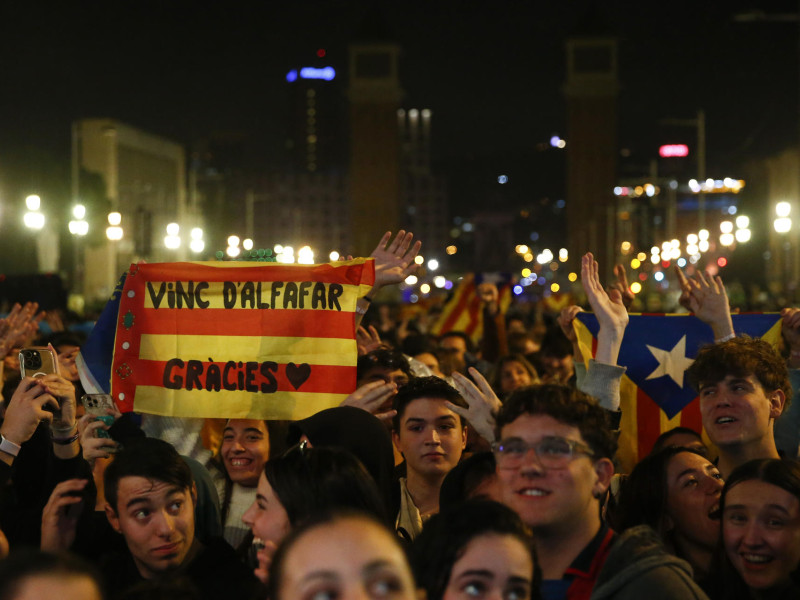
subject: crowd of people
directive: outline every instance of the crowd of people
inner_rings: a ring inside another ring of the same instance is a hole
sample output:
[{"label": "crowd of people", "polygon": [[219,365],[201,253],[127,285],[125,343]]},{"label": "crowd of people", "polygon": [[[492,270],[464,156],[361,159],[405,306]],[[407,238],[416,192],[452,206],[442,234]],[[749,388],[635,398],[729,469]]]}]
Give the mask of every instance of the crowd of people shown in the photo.
[{"label": "crowd of people", "polygon": [[[358,302],[356,320],[358,353],[356,389],[340,404],[297,422],[170,418],[107,410],[108,417],[82,413],[82,388],[75,362],[82,340],[68,331],[38,332],[42,315],[35,304],[14,307],[0,323],[0,352],[4,357],[0,459],[0,599],[258,598],[276,600],[403,599],[453,600],[606,599],[797,599],[800,593],[800,399],[800,309],[783,309],[783,347],[735,333],[725,287],[719,278],[679,273],[683,305],[711,328],[716,342],[702,348],[684,375],[698,394],[703,431],[679,427],[666,432],[628,474],[619,468],[620,384],[626,369],[618,363],[631,297],[621,268],[613,285],[605,287],[592,254],[582,257],[581,280],[588,304],[599,324],[593,356],[586,356],[572,327],[580,307],[567,306],[547,328],[501,310],[496,286],[481,285],[484,332],[478,344],[462,331],[433,336],[422,327],[396,326],[377,301],[380,288],[398,283],[413,271],[420,246],[410,233],[384,236],[374,251],[375,288]],[[41,377],[19,377],[18,348],[49,345],[58,358],[59,372]]]}]

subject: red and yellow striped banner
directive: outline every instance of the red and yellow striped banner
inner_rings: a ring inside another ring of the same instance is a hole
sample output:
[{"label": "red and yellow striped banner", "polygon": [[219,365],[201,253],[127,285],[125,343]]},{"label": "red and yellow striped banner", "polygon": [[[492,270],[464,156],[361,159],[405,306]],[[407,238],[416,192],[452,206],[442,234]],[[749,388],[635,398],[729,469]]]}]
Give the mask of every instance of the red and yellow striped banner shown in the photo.
[{"label": "red and yellow striped banner", "polygon": [[301,419],[338,404],[355,389],[356,375],[355,309],[358,298],[366,294],[374,283],[374,263],[370,258],[335,263],[305,266],[270,263],[226,262],[171,263],[131,265],[120,302],[115,341],[110,391],[122,410],[181,417],[278,419]]}]

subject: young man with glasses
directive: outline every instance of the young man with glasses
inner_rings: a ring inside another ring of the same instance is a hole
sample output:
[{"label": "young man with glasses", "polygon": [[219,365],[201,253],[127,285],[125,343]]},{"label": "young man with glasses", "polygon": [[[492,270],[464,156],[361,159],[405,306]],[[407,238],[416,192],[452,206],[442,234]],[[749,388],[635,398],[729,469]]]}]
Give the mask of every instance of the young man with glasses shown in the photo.
[{"label": "young man with glasses", "polygon": [[609,550],[614,534],[600,519],[600,503],[607,490],[614,472],[612,457],[616,449],[616,442],[606,422],[605,411],[583,393],[567,386],[550,384],[522,389],[513,394],[498,412],[497,419],[499,441],[494,446],[500,490],[503,502],[516,511],[533,532],[544,580],[542,591],[545,598],[588,597]]},{"label": "young man with glasses", "polygon": [[499,411],[497,418],[499,440],[493,446],[502,501],[516,511],[533,532],[543,578],[541,593],[544,600],[587,600],[591,598],[639,599],[706,599],[705,595],[692,580],[691,569],[686,562],[665,552],[655,531],[646,526],[629,529],[619,537],[601,518],[601,503],[608,489],[614,469],[611,459],[616,449],[616,441],[607,421],[607,411],[582,392],[563,385],[550,384],[521,389],[512,395]]}]

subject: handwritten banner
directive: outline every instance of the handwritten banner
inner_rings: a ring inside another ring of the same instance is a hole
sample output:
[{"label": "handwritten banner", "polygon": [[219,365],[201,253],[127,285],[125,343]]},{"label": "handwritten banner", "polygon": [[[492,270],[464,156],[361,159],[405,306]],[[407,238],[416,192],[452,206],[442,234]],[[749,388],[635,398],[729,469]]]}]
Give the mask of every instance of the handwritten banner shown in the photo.
[{"label": "handwritten banner", "polygon": [[366,294],[374,283],[374,263],[370,258],[335,263],[305,266],[269,263],[225,262],[170,263],[131,265],[121,296],[115,338],[110,391],[122,410],[181,417],[280,419],[301,419],[338,404],[355,389],[356,375],[355,309],[358,298]]}]

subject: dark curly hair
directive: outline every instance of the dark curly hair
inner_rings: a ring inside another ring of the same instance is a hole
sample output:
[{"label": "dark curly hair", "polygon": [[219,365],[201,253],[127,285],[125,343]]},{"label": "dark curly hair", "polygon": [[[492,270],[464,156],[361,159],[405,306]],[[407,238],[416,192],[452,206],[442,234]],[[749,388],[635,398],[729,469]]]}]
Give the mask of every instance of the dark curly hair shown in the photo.
[{"label": "dark curly hair", "polygon": [[536,415],[546,415],[564,423],[578,428],[582,437],[589,446],[596,458],[613,458],[617,448],[617,442],[608,422],[607,412],[592,398],[586,394],[569,386],[557,384],[544,384],[523,388],[514,392],[502,406],[496,419],[498,437],[503,427],[525,414]]},{"label": "dark curly hair", "polygon": [[763,339],[741,336],[722,343],[708,345],[701,348],[694,362],[686,371],[687,379],[690,385],[699,392],[702,386],[719,382],[729,375],[740,377],[754,376],[759,382],[766,392],[782,390],[786,398],[785,410],[791,398],[791,387],[786,363],[775,348]]}]

